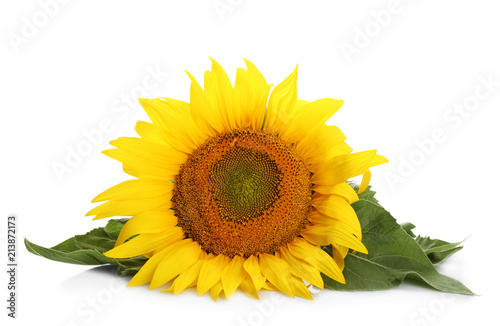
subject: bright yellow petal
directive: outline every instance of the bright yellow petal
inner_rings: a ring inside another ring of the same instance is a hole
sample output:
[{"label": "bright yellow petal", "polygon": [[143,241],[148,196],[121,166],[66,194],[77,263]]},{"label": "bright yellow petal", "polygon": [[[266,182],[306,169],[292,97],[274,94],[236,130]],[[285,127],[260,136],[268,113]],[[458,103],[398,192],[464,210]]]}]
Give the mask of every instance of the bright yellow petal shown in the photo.
[{"label": "bright yellow petal", "polygon": [[178,173],[180,165],[175,164],[165,165],[160,161],[155,161],[143,156],[136,154],[132,154],[128,152],[125,152],[119,149],[109,149],[102,152],[102,153],[123,163],[123,171],[128,174],[138,178],[154,178],[168,181],[173,180]]},{"label": "bright yellow petal", "polygon": [[222,122],[225,129],[231,129],[236,127],[234,124],[234,117],[232,103],[233,88],[229,79],[223,68],[218,62],[211,58],[212,64],[212,71],[206,71],[205,74],[204,90],[212,103],[213,107],[220,110],[222,117]]},{"label": "bright yellow petal", "polygon": [[244,269],[243,266],[245,259],[237,255],[233,257],[230,263],[226,266],[222,272],[221,276],[221,280],[226,297],[226,298],[230,298],[234,293],[241,283],[247,274]]},{"label": "bright yellow petal", "polygon": [[245,277],[245,279],[241,282],[240,287],[241,290],[246,294],[251,297],[255,299],[259,299],[259,297],[256,289],[251,277],[247,274]]},{"label": "bright yellow petal", "polygon": [[261,289],[265,283],[266,282],[266,278],[262,275],[260,267],[258,258],[254,255],[248,257],[244,263],[243,265],[245,270],[251,278],[255,287],[257,291]]},{"label": "bright yellow petal", "polygon": [[[316,210],[312,210],[314,211],[309,214],[308,219],[312,224],[317,225],[322,225],[332,227],[336,227],[336,225],[340,222],[344,224],[349,227],[349,232],[351,232],[357,237],[360,239],[362,238],[362,235],[360,227],[358,229],[358,225],[354,226],[351,224],[347,224],[342,221],[340,221],[330,216],[325,215]],[[352,221],[355,222],[357,221]]]},{"label": "bright yellow petal", "polygon": [[140,214],[133,217],[126,222],[121,231],[115,244],[115,247],[120,245],[132,236],[139,234],[153,233],[166,232],[177,224],[177,218],[174,214],[174,210],[168,210],[163,212],[157,212],[151,211]]},{"label": "bright yellow petal", "polygon": [[323,165],[326,162],[335,156],[351,153],[352,149],[345,144],[346,137],[342,131],[336,126],[320,125],[315,133],[311,134],[308,136],[297,140],[297,150],[304,159],[307,164]]},{"label": "bright yellow petal", "polygon": [[332,247],[332,257],[339,267],[341,271],[344,269],[344,265],[345,265],[344,259],[348,252],[348,248],[337,244],[333,244]]},{"label": "bright yellow petal", "polygon": [[298,258],[306,261],[316,268],[322,273],[335,280],[341,283],[345,284],[345,280],[339,267],[335,262],[331,256],[317,246],[311,244],[305,240],[300,238],[296,238],[292,243],[288,243],[288,248],[293,255]]},{"label": "bright yellow petal", "polygon": [[216,302],[219,296],[223,289],[223,285],[222,285],[221,281],[218,281],[214,286],[210,288],[210,292],[209,292],[211,297],[214,302]]},{"label": "bright yellow petal", "polygon": [[287,262],[291,269],[293,274],[310,283],[320,288],[324,288],[324,283],[319,271],[314,267],[305,261],[297,258],[290,253],[287,247],[281,247],[280,250],[281,259]]},{"label": "bright yellow petal", "polygon": [[333,158],[317,172],[313,176],[311,180],[313,184],[326,185],[335,185],[347,181],[348,179],[361,174],[365,172],[373,158],[376,156],[376,149],[367,151],[336,156]]},{"label": "bright yellow petal", "polygon": [[121,183],[110,188],[100,194],[93,199],[92,203],[110,200],[123,200],[147,198],[162,196],[166,196],[173,190],[173,183],[168,181],[153,179],[133,179]]},{"label": "bright yellow petal", "polygon": [[224,127],[222,121],[222,116],[219,108],[215,108],[212,103],[208,98],[206,94],[193,76],[188,72],[186,72],[191,80],[190,97],[190,104],[192,116],[194,120],[201,130],[205,132],[206,134],[211,136],[215,135],[215,132],[220,132],[224,130]]},{"label": "bright yellow petal", "polygon": [[160,129],[158,128],[153,124],[148,122],[142,121],[137,121],[135,129],[139,136],[149,142],[157,143],[159,144],[166,145],[168,144],[165,140]]},{"label": "bright yellow petal", "polygon": [[293,143],[316,132],[321,126],[325,124],[328,119],[342,107],[344,101],[330,98],[325,98],[310,103],[304,106],[294,114],[293,120],[289,122],[286,126],[282,128],[281,137],[294,140]]},{"label": "bright yellow petal", "polygon": [[366,248],[358,238],[354,236],[355,230],[350,226],[339,221],[329,223],[329,225],[312,225],[301,231],[301,235],[310,242],[324,246],[336,243],[350,248],[357,251],[367,254],[368,252]]},{"label": "bright yellow petal", "polygon": [[169,231],[153,234],[147,234],[139,235],[128,241],[104,253],[105,256],[113,258],[127,258],[139,256],[152,251],[162,246],[167,246],[183,239],[185,235],[181,227],[175,227],[168,230]]},{"label": "bright yellow petal", "polygon": [[[364,172],[362,180],[358,190],[358,194],[360,194],[366,190],[368,186],[371,179],[371,171],[368,169]],[[385,157],[378,155],[376,155],[369,165],[372,167],[381,164],[387,163],[388,161]]]},{"label": "bright yellow petal", "polygon": [[220,281],[222,272],[226,266],[230,261],[228,257],[224,255],[219,255],[214,258],[210,258],[205,261],[201,268],[197,286],[198,295],[201,295],[205,293]]},{"label": "bright yellow petal", "polygon": [[202,249],[201,255],[198,261],[197,261],[177,277],[172,284],[172,285],[167,291],[173,291],[175,295],[179,293],[187,288],[195,286],[197,283],[197,279],[198,279],[202,264],[206,261],[207,257],[206,253]]},{"label": "bright yellow petal", "polygon": [[92,220],[96,220],[114,216],[134,216],[149,211],[165,211],[171,208],[171,202],[169,196],[137,199],[132,199],[106,202],[94,208],[87,213],[86,216],[96,215]]},{"label": "bright yellow petal", "polygon": [[350,204],[360,199],[359,198],[356,192],[349,184],[344,182],[333,186],[329,185],[314,185],[312,189],[317,193],[326,194],[333,194],[344,197],[348,202]]},{"label": "bright yellow petal", "polygon": [[162,260],[168,253],[167,248],[165,248],[154,255],[150,258],[148,260],[134,276],[127,285],[131,287],[133,286],[137,286],[145,284],[150,283],[152,279],[157,267]]},{"label": "bright yellow petal", "polygon": [[[332,218],[343,222],[351,226],[355,231],[356,236],[361,236],[361,227],[356,213],[350,204],[342,197],[335,195],[328,195],[326,196],[315,196],[312,201],[312,204],[319,212]],[[314,210],[313,212],[309,215],[314,215]]]},{"label": "bright yellow petal", "polygon": [[167,110],[166,109],[164,103],[159,100],[152,99],[138,98],[139,102],[151,120],[154,127],[160,131],[158,134],[165,142],[167,139],[167,133],[168,129],[164,123],[169,120],[165,115]]},{"label": "bright yellow petal", "polygon": [[190,239],[185,239],[176,243],[175,243],[167,248],[168,254],[162,259],[155,272],[150,285],[150,289],[156,288],[168,282],[183,272],[197,261],[201,254],[200,244]]},{"label": "bright yellow petal", "polygon": [[282,127],[283,122],[287,120],[288,116],[294,110],[297,100],[297,66],[293,72],[282,82],[275,87],[271,93],[268,103],[268,106],[265,119],[264,130],[270,132],[274,132]]},{"label": "bright yellow petal", "polygon": [[247,128],[250,124],[250,117],[252,113],[248,105],[249,99],[248,89],[250,88],[248,77],[248,71],[242,68],[238,68],[237,71],[233,96],[233,112],[234,116],[235,124],[238,128]]},{"label": "bright yellow petal", "polygon": [[293,291],[288,281],[288,278],[291,277],[291,273],[290,266],[283,260],[272,255],[264,253],[260,253],[259,256],[259,265],[263,275],[270,282],[274,285],[281,291],[286,294],[293,297],[295,296]]},{"label": "bright yellow petal", "polygon": [[371,172],[368,168],[363,175],[362,181],[360,185],[357,193],[360,194],[366,190],[369,184],[371,177]]},{"label": "bright yellow petal", "polygon": [[263,76],[253,63],[246,59],[244,59],[247,67],[248,73],[247,77],[248,81],[251,86],[248,90],[248,98],[247,96],[249,111],[250,111],[251,127],[255,130],[260,130],[263,126],[264,118],[266,111],[266,106],[271,86],[268,84]]},{"label": "bright yellow petal", "polygon": [[313,176],[311,180],[313,183],[321,185],[334,185],[346,181],[350,178],[365,173],[368,168],[388,162],[388,160],[380,155],[376,155],[376,149],[362,152],[340,155],[333,158],[317,172]]},{"label": "bright yellow petal", "polygon": [[309,291],[302,280],[292,275],[292,276],[289,280],[289,282],[295,294],[305,299],[309,300],[313,300],[311,293]]},{"label": "bright yellow petal", "polygon": [[188,157],[186,153],[180,152],[169,146],[150,142],[140,138],[130,137],[121,137],[110,142],[110,144],[134,156],[141,156],[153,161],[158,162],[161,164],[170,165],[178,165],[184,163]]},{"label": "bright yellow petal", "polygon": [[170,98],[161,98],[157,99],[138,99],[153,123],[156,128],[161,130],[160,135],[167,144],[181,152],[189,154],[201,144],[206,139],[206,134],[200,130],[193,119],[191,112],[190,105],[186,102]]}]

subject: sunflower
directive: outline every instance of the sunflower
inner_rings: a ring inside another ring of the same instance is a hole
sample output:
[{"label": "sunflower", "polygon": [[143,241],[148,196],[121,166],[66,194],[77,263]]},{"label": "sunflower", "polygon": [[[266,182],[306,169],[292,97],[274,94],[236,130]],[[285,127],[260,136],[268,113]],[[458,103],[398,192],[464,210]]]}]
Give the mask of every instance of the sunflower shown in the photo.
[{"label": "sunflower", "polygon": [[[238,288],[255,299],[260,289],[280,291],[290,296],[312,299],[305,282],[323,289],[321,273],[341,283],[346,283],[343,275],[344,259],[349,249],[365,253],[359,221],[351,205],[359,196],[347,182],[349,178],[364,175],[358,193],[366,189],[370,178],[369,168],[388,161],[373,150],[353,153],[340,129],[325,123],[343,104],[342,100],[327,98],[311,102],[297,100],[297,69],[271,91],[271,86],[251,61],[245,60],[247,69],[238,68],[234,86],[221,66],[212,59],[212,70],[204,73],[204,90],[191,74],[190,103],[170,98],[138,99],[153,123],[139,121],[135,127],[140,138],[122,137],[110,143],[116,148],[103,151],[107,155],[123,163],[123,171],[136,178],[119,184],[101,193],[92,202],[106,202],[86,213],[99,219],[115,216],[132,216],[124,226],[113,249],[104,254],[112,258],[127,258],[143,255],[149,258],[131,280],[130,287],[149,283],[152,289],[171,283],[166,290],[176,293],[195,286],[199,295],[209,292],[214,301],[223,293],[229,299]],[[320,246],[330,246],[332,254],[328,254]]]}]

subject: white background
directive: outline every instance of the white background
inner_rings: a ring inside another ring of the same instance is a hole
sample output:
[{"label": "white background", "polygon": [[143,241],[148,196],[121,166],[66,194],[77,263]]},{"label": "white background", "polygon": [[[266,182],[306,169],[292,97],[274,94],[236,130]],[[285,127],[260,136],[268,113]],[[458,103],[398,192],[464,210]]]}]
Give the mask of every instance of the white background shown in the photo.
[{"label": "white background", "polygon": [[[291,1],[237,0],[173,1],[26,1],[2,1],[0,10],[1,36],[0,82],[1,98],[0,216],[19,215],[18,320],[6,318],[6,274],[1,278],[2,318],[12,325],[102,325],[114,323],[156,323],[174,325],[346,325],[469,325],[484,321],[497,322],[499,297],[497,245],[498,223],[500,63],[498,3],[494,1]],[[92,208],[91,198],[112,185],[128,179],[117,162],[99,153],[110,146],[108,142],[120,136],[134,136],[135,122],[149,119],[136,102],[136,97],[172,97],[188,101],[190,81],[183,70],[188,70],[202,82],[204,71],[210,69],[209,55],[220,62],[234,81],[236,68],[244,66],[243,57],[253,61],[271,84],[278,84],[299,64],[298,97],[308,100],[329,97],[345,99],[344,107],[329,122],[342,128],[355,151],[376,148],[392,162],[373,170],[372,183],[381,202],[401,222],[410,221],[417,225],[417,233],[456,242],[469,236],[464,249],[438,269],[460,280],[481,296],[448,295],[409,283],[390,291],[342,293],[325,290],[315,294],[313,302],[263,292],[259,302],[238,292],[229,300],[212,301],[208,295],[199,297],[191,290],[175,296],[141,287],[125,288],[128,278],[116,278],[112,269],[61,264],[29,254],[22,245],[22,238],[50,247],[73,235],[104,224],[83,216]],[[70,151],[79,149],[87,152],[58,178],[53,165],[65,165]],[[107,125],[89,149],[85,134],[97,130],[101,124]],[[143,82],[153,69],[159,71],[142,95]],[[2,222],[2,255],[6,261],[6,222]],[[439,142],[425,140],[440,132]],[[424,153],[416,143],[426,144]],[[483,84],[490,78],[490,91]]]}]

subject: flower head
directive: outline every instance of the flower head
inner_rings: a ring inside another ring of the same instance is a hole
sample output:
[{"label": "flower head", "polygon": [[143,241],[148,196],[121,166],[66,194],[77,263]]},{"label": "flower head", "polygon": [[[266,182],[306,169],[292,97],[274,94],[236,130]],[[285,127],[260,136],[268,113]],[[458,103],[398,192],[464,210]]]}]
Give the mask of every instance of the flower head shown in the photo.
[{"label": "flower head", "polygon": [[[88,212],[97,219],[115,216],[133,216],[123,228],[113,249],[104,254],[110,258],[125,258],[143,255],[150,258],[132,279],[130,285],[150,284],[152,289],[171,282],[167,291],[178,293],[189,287],[196,287],[199,294],[209,292],[214,300],[223,292],[228,298],[239,288],[256,299],[260,289],[278,290],[291,296],[312,297],[303,281],[323,289],[322,273],[343,284],[343,260],[349,249],[365,253],[359,221],[350,204],[359,198],[347,181],[351,177],[364,175],[359,192],[367,187],[370,177],[370,168],[388,161],[373,150],[356,153],[344,142],[346,138],[339,128],[326,125],[326,121],[342,106],[344,101],[328,98],[310,102],[297,100],[297,69],[270,92],[271,87],[253,64],[246,60],[247,69],[238,68],[234,88],[221,66],[213,60],[212,70],[205,73],[204,90],[188,72],[191,82],[190,103],[168,98],[139,100],[153,123],[138,121],[136,128],[139,138],[120,138],[111,142],[115,149],[105,150],[105,154],[122,162],[124,171],[135,178],[112,187],[96,197],[93,202],[106,202]],[[331,246],[333,254],[329,255],[321,246]]]}]

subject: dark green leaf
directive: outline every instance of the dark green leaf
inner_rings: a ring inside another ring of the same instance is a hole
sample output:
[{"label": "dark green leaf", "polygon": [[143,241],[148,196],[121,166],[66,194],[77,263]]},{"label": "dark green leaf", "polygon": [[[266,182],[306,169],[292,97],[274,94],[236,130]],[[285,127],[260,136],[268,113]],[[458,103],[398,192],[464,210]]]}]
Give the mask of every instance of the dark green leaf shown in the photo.
[{"label": "dark green leaf", "polygon": [[124,225],[129,219],[127,218],[123,218],[121,219],[113,219],[109,221],[105,227],[106,232],[111,236],[115,238],[118,238],[118,236],[122,229]]},{"label": "dark green leaf", "polygon": [[[96,228],[84,235],[76,235],[74,238],[75,244],[81,249],[95,249],[102,253],[109,250],[113,248],[117,238],[111,235],[103,228]],[[108,224],[112,222],[110,221]]]},{"label": "dark green leaf", "polygon": [[407,223],[404,223],[400,224],[404,231],[413,238],[417,237],[416,236],[412,231],[416,226],[411,223],[405,222]]},{"label": "dark green leaf", "polygon": [[126,259],[118,259],[116,260],[118,268],[117,270],[117,274],[120,275],[131,275],[131,276],[135,275],[146,262],[149,259],[143,256],[138,257]]},{"label": "dark green leaf", "polygon": [[103,253],[113,248],[117,238],[127,219],[120,219],[116,220],[110,220],[104,228],[97,228],[92,230],[84,235],[77,235],[51,248],[47,248],[36,245],[25,239],[25,244],[28,251],[34,254],[56,261],[74,264],[89,265],[112,264],[118,267],[116,272],[120,275],[134,275],[147,260],[147,258],[142,256],[124,259],[113,259],[105,256]]},{"label": "dark green leaf", "polygon": [[387,211],[377,204],[370,189],[366,200],[364,193],[360,195],[360,200],[352,204],[356,212],[361,224],[363,235],[363,242],[369,251],[368,255],[357,252],[348,254],[345,259],[344,275],[346,279],[346,284],[341,284],[323,275],[327,287],[339,290],[380,290],[394,288],[400,285],[407,276],[424,282],[437,290],[454,293],[467,294],[473,294],[470,290],[457,280],[443,275],[438,272],[419,245],[396,221]]},{"label": "dark green leaf", "polygon": [[448,258],[455,253],[461,250],[464,246],[458,246],[464,241],[454,243],[450,243],[445,241],[436,239],[432,239],[428,237],[422,237],[419,235],[415,240],[419,245],[434,265],[439,265]]},{"label": "dark green leaf", "polygon": [[452,255],[457,252],[461,250],[464,246],[459,246],[463,241],[455,243],[450,243],[442,240],[432,239],[428,237],[416,236],[412,231],[415,227],[415,225],[408,223],[399,224],[419,245],[430,260],[435,266],[440,264]]},{"label": "dark green leaf", "polygon": [[74,264],[89,265],[97,265],[107,263],[112,263],[112,259],[105,256],[97,250],[93,249],[79,249],[71,251],[62,251],[51,248],[47,248],[36,245],[32,243],[25,239],[25,245],[28,251],[34,254],[56,261]]}]

